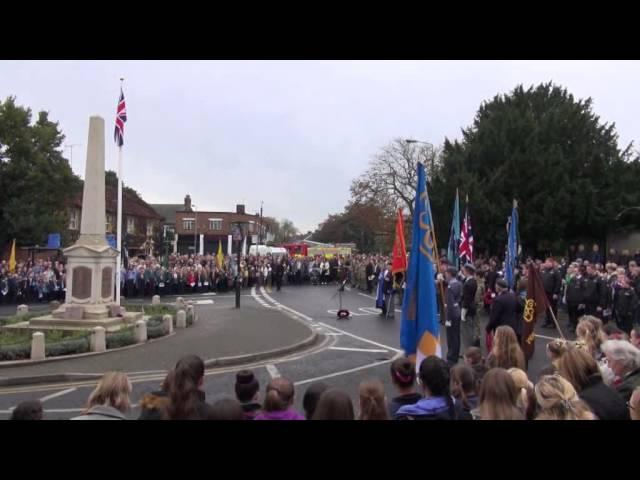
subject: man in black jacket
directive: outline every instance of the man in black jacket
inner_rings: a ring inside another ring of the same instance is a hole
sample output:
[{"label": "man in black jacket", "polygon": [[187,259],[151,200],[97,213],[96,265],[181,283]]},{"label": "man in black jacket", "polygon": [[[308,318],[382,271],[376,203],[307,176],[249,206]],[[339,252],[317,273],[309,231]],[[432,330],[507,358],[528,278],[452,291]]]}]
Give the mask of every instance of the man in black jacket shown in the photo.
[{"label": "man in black jacket", "polygon": [[584,310],[584,299],[583,295],[584,291],[584,283],[583,278],[575,264],[572,264],[569,268],[568,273],[569,275],[566,286],[566,301],[568,310],[569,322],[569,329],[573,331],[576,329],[580,312]]},{"label": "man in black jacket", "polygon": [[487,333],[493,333],[499,326],[506,325],[512,327],[517,334],[521,334],[517,324],[516,313],[517,301],[515,295],[508,290],[507,283],[502,279],[498,279],[496,283],[497,294],[491,306],[490,319],[488,324],[485,329]]},{"label": "man in black jacket", "polygon": [[463,267],[462,271],[464,278],[462,293],[461,331],[462,349],[463,353],[469,347],[473,346],[480,347],[480,331],[479,320],[477,317],[477,307],[475,299],[477,290],[477,283],[475,279],[475,269],[473,265],[469,263]]},{"label": "man in black jacket", "polygon": [[[543,285],[549,304],[552,308],[553,314],[557,319],[558,305],[558,300],[561,292],[562,280],[560,274],[557,269],[554,268],[554,260],[549,257],[543,265],[541,271],[541,276]],[[554,323],[551,313],[547,309],[545,321],[543,327],[548,328],[554,328]]]},{"label": "man in black jacket", "polygon": [[606,296],[606,287],[598,274],[597,274],[593,265],[589,264],[586,268],[586,274],[584,278],[584,294],[585,314],[594,316],[601,318]]},{"label": "man in black jacket", "polygon": [[373,263],[371,259],[369,259],[366,266],[365,271],[366,279],[367,291],[369,294],[372,292],[373,286],[374,276],[374,270]]}]

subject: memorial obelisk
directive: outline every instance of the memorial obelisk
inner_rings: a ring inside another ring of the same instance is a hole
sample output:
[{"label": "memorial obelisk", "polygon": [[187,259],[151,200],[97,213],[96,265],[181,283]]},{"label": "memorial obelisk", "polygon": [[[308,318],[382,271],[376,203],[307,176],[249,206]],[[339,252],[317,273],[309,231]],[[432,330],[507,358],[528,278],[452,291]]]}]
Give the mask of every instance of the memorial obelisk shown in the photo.
[{"label": "memorial obelisk", "polygon": [[81,328],[92,328],[96,326],[116,327],[124,322],[134,320],[142,315],[126,312],[114,303],[114,280],[116,263],[119,253],[108,244],[105,233],[105,125],[103,117],[90,116],[80,232],[80,236],[75,244],[63,251],[67,261],[67,286],[65,303],[49,316],[33,318],[30,322],[30,326]]}]

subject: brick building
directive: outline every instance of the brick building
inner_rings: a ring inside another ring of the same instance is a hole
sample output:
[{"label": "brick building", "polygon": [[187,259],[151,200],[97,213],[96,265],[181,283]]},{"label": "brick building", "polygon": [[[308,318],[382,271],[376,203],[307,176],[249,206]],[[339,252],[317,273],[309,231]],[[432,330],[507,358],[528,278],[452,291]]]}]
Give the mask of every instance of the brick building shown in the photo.
[{"label": "brick building", "polygon": [[[152,207],[139,197],[123,188],[123,207],[122,218],[124,231],[123,242],[127,247],[129,255],[148,254],[156,252],[160,249],[158,234],[163,217],[155,211]],[[105,218],[105,233],[117,235],[117,187],[106,184],[105,189],[105,203],[106,207]],[[82,214],[82,193],[73,199],[69,208],[69,224],[68,228],[72,243],[78,238],[80,231],[80,225]]]},{"label": "brick building", "polygon": [[194,252],[194,245],[198,253],[203,254],[217,253],[218,243],[222,244],[223,253],[237,252],[237,248],[232,236],[235,222],[241,222],[247,239],[247,251],[250,245],[258,243],[260,227],[262,223],[262,243],[273,241],[272,226],[268,220],[261,219],[259,213],[251,214],[245,213],[245,205],[236,205],[236,212],[206,211],[198,211],[192,207],[191,197],[187,195],[181,210],[175,212],[175,225],[174,252],[184,254]]}]

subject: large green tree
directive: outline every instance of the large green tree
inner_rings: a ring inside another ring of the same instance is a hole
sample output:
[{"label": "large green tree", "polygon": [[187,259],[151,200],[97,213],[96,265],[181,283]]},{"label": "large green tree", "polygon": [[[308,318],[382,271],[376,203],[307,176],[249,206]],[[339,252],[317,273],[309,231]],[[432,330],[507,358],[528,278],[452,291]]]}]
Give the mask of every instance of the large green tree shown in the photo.
[{"label": "large green tree", "polygon": [[330,215],[319,227],[312,237],[315,241],[331,243],[345,243],[354,242],[360,252],[389,252],[392,246],[393,240],[394,217],[390,215],[386,215],[383,209],[375,202],[363,203],[351,202],[342,213]]},{"label": "large green tree", "polygon": [[441,165],[433,181],[431,197],[440,246],[445,245],[448,235],[455,189],[459,186],[462,200],[468,193],[477,249],[499,254],[503,252],[506,239],[505,225],[511,210],[512,198],[519,201],[520,235],[524,250],[540,254],[549,252],[562,253],[569,242],[591,240],[603,242],[608,231],[616,227],[614,217],[626,206],[640,204],[639,188],[640,168],[638,158],[632,158],[631,145],[620,150],[614,124],[603,123],[593,110],[591,99],[577,100],[562,87],[548,83],[525,89],[520,85],[507,95],[498,95],[481,105],[471,126],[463,130],[461,142],[445,140]]},{"label": "large green tree", "polygon": [[65,234],[68,222],[67,202],[80,191],[81,186],[80,179],[74,175],[67,159],[62,156],[61,147],[65,137],[60,131],[58,123],[49,120],[47,112],[39,112],[35,121],[32,121],[32,113],[30,109],[16,104],[14,97],[10,97],[0,104],[0,247],[15,238],[18,244],[44,244],[47,234],[57,232]]}]

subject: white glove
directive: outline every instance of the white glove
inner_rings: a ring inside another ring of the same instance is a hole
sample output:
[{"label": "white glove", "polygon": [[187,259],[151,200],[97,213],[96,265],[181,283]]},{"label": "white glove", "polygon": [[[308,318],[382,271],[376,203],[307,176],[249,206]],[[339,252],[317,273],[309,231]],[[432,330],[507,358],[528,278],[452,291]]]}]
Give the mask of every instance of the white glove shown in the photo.
[{"label": "white glove", "polygon": [[447,321],[449,320],[445,321],[445,327],[451,327],[452,325],[451,321]]},{"label": "white glove", "polygon": [[444,281],[444,277],[442,273],[438,273],[436,279],[437,277],[437,281]]},{"label": "white glove", "polygon": [[464,323],[466,320],[467,309],[462,307],[461,313],[461,319]]}]

